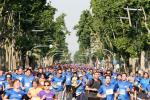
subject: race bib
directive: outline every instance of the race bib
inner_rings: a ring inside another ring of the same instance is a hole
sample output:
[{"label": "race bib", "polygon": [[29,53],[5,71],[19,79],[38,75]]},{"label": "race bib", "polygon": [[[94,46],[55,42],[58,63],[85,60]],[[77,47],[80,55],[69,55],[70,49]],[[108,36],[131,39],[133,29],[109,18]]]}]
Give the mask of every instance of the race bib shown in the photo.
[{"label": "race bib", "polygon": [[122,95],[125,95],[126,91],[124,89],[120,89],[119,93]]},{"label": "race bib", "polygon": [[17,95],[20,97],[23,95],[19,94]]},{"label": "race bib", "polygon": [[30,87],[30,83],[25,83],[26,88],[27,87]]},{"label": "race bib", "polygon": [[45,97],[48,99],[52,99],[54,97],[49,96]]},{"label": "race bib", "polygon": [[106,95],[114,94],[113,93],[113,89],[107,89],[106,91]]},{"label": "race bib", "polygon": [[3,83],[1,80],[0,82],[1,86]]},{"label": "race bib", "polygon": [[81,93],[82,92],[78,92],[77,91],[76,96],[79,96]]},{"label": "race bib", "polygon": [[70,78],[67,78],[66,81],[70,81]]},{"label": "race bib", "polygon": [[32,97],[31,100],[40,100],[40,98],[38,97]]},{"label": "race bib", "polygon": [[21,81],[22,79],[22,77],[17,78]]},{"label": "race bib", "polygon": [[61,82],[57,82],[57,85],[60,86],[62,85]]}]

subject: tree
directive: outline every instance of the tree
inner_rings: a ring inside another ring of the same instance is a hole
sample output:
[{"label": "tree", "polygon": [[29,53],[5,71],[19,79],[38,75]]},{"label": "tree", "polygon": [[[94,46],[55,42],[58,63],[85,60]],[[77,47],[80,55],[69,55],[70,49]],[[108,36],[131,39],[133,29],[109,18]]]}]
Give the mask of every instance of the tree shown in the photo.
[{"label": "tree", "polygon": [[[63,18],[66,16],[62,15],[59,19],[58,17],[59,21],[55,21],[54,18],[56,8],[52,7],[51,4],[46,4],[46,0],[35,0],[37,1],[29,0],[26,1],[22,0],[1,0],[0,3],[0,12],[1,10],[0,25],[2,26],[0,30],[4,41],[0,43],[5,47],[6,53],[6,63],[8,63],[8,66],[11,66],[13,61],[14,62],[13,66],[16,66],[16,61],[21,62],[23,66],[28,55],[28,52],[32,50],[33,53],[35,53],[41,57],[45,57],[47,53],[51,51],[51,49],[49,48],[34,48],[35,46],[40,45],[46,45],[55,44],[60,39],[61,42],[59,42],[62,49],[64,47],[67,53],[67,46],[64,40],[65,40],[65,35],[63,34],[68,34],[64,31],[65,23]],[[34,32],[31,30],[45,30],[41,32]],[[59,39],[57,38],[56,40],[56,37],[58,33],[64,35],[59,35]],[[12,58],[17,58],[14,60],[10,59]],[[58,30],[59,28],[59,32],[55,32]],[[33,59],[35,58],[31,56]],[[59,23],[60,25],[57,24]]]},{"label": "tree", "polygon": [[92,30],[91,28],[92,18],[92,17],[89,11],[88,10],[84,10],[86,11],[83,11],[80,17],[80,19],[78,25],[75,26],[74,29],[77,30],[77,36],[79,37],[78,41],[80,45],[80,49],[83,48],[81,49],[86,49],[90,47],[90,34]]},{"label": "tree", "polygon": [[[124,58],[127,65],[128,67],[129,65],[128,64],[129,58],[138,58],[143,50],[148,50],[149,44],[148,45],[149,37],[148,39],[149,29],[149,18],[150,18],[148,10],[150,6],[147,4],[149,4],[149,0],[140,1],[138,0],[118,0],[114,2],[113,0],[91,0],[91,17],[92,21],[89,25],[85,24],[86,25],[92,29],[91,33],[96,34],[98,33],[100,38],[99,39],[99,44],[102,46],[98,48],[101,50],[97,52],[103,52],[101,53],[105,54],[104,49],[106,49],[112,52],[118,56],[119,58],[123,57]],[[84,24],[82,24],[80,19],[78,26],[82,26],[80,28],[81,31],[77,31],[78,37],[79,35],[79,41],[80,45],[85,45],[87,44],[82,41],[86,40],[90,40],[88,36],[84,30]],[[128,16],[128,15],[127,11],[123,8],[128,8],[126,7],[138,9],[142,9],[142,11],[130,11],[129,14],[130,12],[131,21],[132,25],[129,24],[129,20],[126,20],[119,18]],[[84,33],[84,39],[80,38]],[[80,48],[81,50],[85,47],[81,46]],[[83,14],[82,13],[80,18],[81,19]],[[90,43],[94,41],[90,41]],[[83,18],[82,21],[84,21]],[[85,23],[87,23],[86,20]],[[108,56],[110,56],[109,53]]]}]

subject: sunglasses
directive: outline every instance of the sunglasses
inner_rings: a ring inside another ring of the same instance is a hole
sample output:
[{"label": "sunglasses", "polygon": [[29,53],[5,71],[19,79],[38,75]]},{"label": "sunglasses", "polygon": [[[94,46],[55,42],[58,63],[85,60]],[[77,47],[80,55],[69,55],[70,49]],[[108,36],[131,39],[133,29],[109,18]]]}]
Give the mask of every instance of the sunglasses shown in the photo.
[{"label": "sunglasses", "polygon": [[6,76],[6,78],[11,78],[11,76]]},{"label": "sunglasses", "polygon": [[43,85],[46,86],[51,86],[49,85]]}]

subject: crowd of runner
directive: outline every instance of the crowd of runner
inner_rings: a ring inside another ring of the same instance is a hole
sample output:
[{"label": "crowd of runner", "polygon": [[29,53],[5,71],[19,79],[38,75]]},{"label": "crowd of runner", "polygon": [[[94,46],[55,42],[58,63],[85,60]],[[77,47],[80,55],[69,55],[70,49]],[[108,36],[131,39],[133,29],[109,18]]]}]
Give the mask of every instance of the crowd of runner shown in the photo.
[{"label": "crowd of runner", "polygon": [[132,74],[120,72],[116,72],[109,70],[103,70],[97,69],[93,67],[84,66],[72,65],[64,65],[58,64],[58,65],[46,67],[46,68],[41,67],[36,70],[31,68],[31,67],[23,69],[23,67],[19,66],[15,71],[11,72],[5,72],[1,70],[0,71],[0,100],[74,100],[127,100],[150,100],[150,80],[149,73],[145,71],[141,70],[137,71],[136,74]]}]

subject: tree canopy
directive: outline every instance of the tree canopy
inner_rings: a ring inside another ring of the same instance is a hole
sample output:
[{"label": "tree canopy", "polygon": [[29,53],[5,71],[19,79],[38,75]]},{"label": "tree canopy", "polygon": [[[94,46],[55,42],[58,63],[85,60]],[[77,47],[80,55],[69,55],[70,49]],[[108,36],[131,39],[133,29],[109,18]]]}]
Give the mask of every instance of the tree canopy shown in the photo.
[{"label": "tree canopy", "polygon": [[[82,49],[88,45],[88,48],[90,48],[90,44],[95,41],[94,40],[89,42],[91,34],[95,34],[98,33],[100,38],[99,40],[100,40],[99,44],[103,47],[98,49],[102,49],[98,52],[102,52],[104,55],[104,49],[106,49],[112,52],[118,54],[116,55],[120,57],[122,56],[127,59],[137,57],[139,57],[142,50],[148,50],[150,46],[148,41],[150,41],[149,34],[149,30],[150,26],[149,21],[150,23],[150,11],[149,13],[150,5],[149,7],[150,1],[148,0],[98,0],[91,0],[91,3],[90,10],[84,10],[80,17],[80,21],[79,21],[76,29],[77,31],[77,36],[79,36],[79,40],[78,41],[80,45],[80,49]],[[129,12],[131,20],[127,19],[122,19],[129,17],[127,10],[127,8],[137,9],[141,9],[139,10],[133,10],[135,11],[129,10]],[[132,25],[130,25],[129,21],[130,20]]]},{"label": "tree canopy", "polygon": [[[33,49],[38,49],[40,50],[40,54],[43,58],[44,57],[49,54],[51,54],[48,56],[52,56],[55,52],[59,50],[59,51],[68,52],[67,43],[65,42],[66,34],[68,34],[69,33],[65,25],[65,14],[58,16],[55,21],[54,15],[57,10],[57,9],[53,7],[50,3],[46,3],[46,0],[1,0],[0,3],[0,15],[1,13],[0,20],[0,37],[4,40],[0,43],[4,45],[8,43],[8,46],[14,45],[14,49],[18,52],[20,56],[24,57],[27,53],[29,51],[35,52],[37,51]],[[52,48],[33,48],[39,45],[43,45],[41,46],[48,45],[53,45]]]}]

